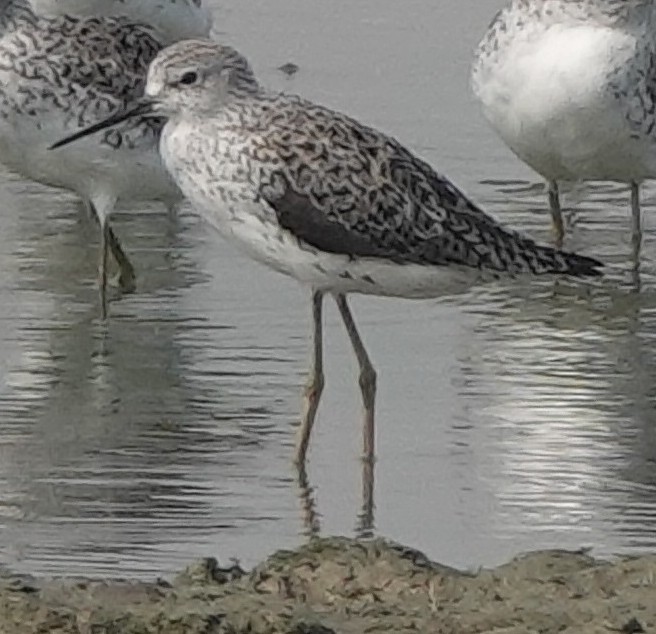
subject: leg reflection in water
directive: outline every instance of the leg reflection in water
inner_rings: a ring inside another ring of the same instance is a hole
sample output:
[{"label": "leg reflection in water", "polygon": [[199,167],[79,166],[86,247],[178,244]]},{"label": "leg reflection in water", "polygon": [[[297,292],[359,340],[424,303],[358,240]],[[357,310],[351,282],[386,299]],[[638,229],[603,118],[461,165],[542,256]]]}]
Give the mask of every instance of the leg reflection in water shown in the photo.
[{"label": "leg reflection in water", "polygon": [[[309,539],[320,536],[321,530],[321,515],[318,510],[314,487],[310,483],[304,463],[297,467],[297,476],[298,494],[301,505],[301,516],[303,528],[302,534]],[[368,538],[374,536],[374,463],[370,460],[362,460],[361,488],[361,505],[355,528],[355,535],[359,538]]]}]

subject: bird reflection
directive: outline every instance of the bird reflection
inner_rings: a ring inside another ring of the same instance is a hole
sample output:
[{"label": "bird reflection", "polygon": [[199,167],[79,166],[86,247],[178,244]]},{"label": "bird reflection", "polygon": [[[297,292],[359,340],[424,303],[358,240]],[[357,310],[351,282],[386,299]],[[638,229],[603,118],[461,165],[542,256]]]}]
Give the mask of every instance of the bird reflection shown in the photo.
[{"label": "bird reflection", "polygon": [[[310,539],[320,536],[321,531],[321,517],[316,500],[315,489],[311,484],[304,465],[298,465],[296,469],[297,475],[298,494],[301,505],[302,535]],[[363,460],[361,478],[361,504],[355,527],[355,535],[359,538],[368,538],[374,536],[374,462],[367,460]]]},{"label": "bird reflection", "polygon": [[314,489],[310,484],[306,469],[304,464],[300,464],[297,468],[297,481],[299,498],[301,503],[301,516],[303,524],[303,529],[302,534],[309,539],[319,536],[320,532],[320,516],[317,510],[316,498]]},{"label": "bird reflection", "polygon": [[631,275],[631,285],[632,289],[636,294],[640,293],[641,289],[640,261],[637,261],[635,267],[631,269],[630,273]]},{"label": "bird reflection", "polygon": [[363,460],[362,465],[362,503],[361,510],[358,516],[358,521],[356,525],[356,533],[357,537],[362,538],[372,537],[374,533],[374,462],[369,460]]}]

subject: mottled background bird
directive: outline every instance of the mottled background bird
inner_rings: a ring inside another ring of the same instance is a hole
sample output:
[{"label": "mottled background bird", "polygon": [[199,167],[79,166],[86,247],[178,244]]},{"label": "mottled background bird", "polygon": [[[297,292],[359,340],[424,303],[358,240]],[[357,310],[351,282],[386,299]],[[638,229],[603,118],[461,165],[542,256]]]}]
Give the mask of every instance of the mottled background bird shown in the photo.
[{"label": "mottled background bird", "polygon": [[[148,64],[165,44],[190,34],[207,35],[211,24],[207,10],[196,0],[179,0],[163,3],[156,0],[132,0],[128,2],[103,2],[102,17],[92,17],[97,7],[92,3],[65,0],[58,2],[35,2],[36,12],[27,0],[4,0],[0,15],[0,160],[10,169],[37,182],[75,192],[99,220],[101,227],[100,289],[103,313],[106,309],[107,259],[110,247],[120,267],[119,283],[125,291],[134,288],[134,270],[107,222],[116,205],[136,204],[140,201],[160,200],[170,207],[181,199],[181,194],[162,166],[157,147],[162,122],[154,120],[131,122],[54,156],[46,150],[52,142],[126,105],[143,93]],[[104,16],[114,11],[121,13],[119,17]],[[152,26],[140,21],[150,18]],[[69,12],[82,12],[85,17]]]}]

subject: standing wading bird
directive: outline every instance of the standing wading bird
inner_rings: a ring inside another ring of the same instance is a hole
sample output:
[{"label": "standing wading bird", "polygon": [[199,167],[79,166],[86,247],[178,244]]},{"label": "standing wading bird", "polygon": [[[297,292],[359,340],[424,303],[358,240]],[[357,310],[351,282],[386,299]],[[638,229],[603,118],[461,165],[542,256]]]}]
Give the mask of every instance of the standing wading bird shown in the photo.
[{"label": "standing wading bird", "polygon": [[235,241],[256,259],[312,288],[313,354],[296,451],[296,461],[303,464],[324,382],[322,356],[322,299],[327,292],[334,296],[359,364],[364,411],[364,456],[371,461],[374,450],[374,407],[376,375],[347,304],[347,292],[411,298],[431,298],[504,274],[598,276],[599,261],[536,244],[530,239],[499,225],[447,180],[394,139],[337,112],[295,96],[269,93],[258,84],[246,59],[233,49],[206,41],[184,41],[161,51],[149,68],[145,97],[130,108],[54,144],[55,148],[136,117],[164,116],[168,119],[161,136],[160,149],[165,166],[195,208],[227,238]]},{"label": "standing wading bird", "polygon": [[643,180],[656,177],[656,10],[653,0],[513,0],[494,19],[477,49],[471,77],[473,92],[482,103],[485,116],[511,150],[548,181],[548,196],[557,246],[561,246],[564,233],[558,187],[558,181],[611,180],[631,184],[633,267],[638,270],[641,238],[639,187]]},{"label": "standing wading bird", "polygon": [[[191,34],[206,35],[211,25],[208,13],[196,0],[169,0],[163,9],[156,0],[131,0],[127,3],[103,0],[105,13],[113,8],[127,17],[83,17],[66,15],[47,17],[35,13],[27,0],[0,0],[0,162],[21,175],[44,184],[71,190],[79,195],[101,224],[100,292],[104,316],[106,309],[107,263],[109,247],[120,267],[119,283],[127,291],[134,287],[133,267],[110,228],[108,220],[117,203],[159,199],[171,207],[183,197],[163,167],[157,149],[162,120],[151,119],[146,122],[130,122],[56,157],[46,150],[55,140],[123,107],[143,94],[148,64],[166,44]],[[41,10],[59,14],[68,9],[79,11],[94,9],[84,0],[35,0]],[[137,24],[129,16],[145,17],[150,5],[154,27]]]}]

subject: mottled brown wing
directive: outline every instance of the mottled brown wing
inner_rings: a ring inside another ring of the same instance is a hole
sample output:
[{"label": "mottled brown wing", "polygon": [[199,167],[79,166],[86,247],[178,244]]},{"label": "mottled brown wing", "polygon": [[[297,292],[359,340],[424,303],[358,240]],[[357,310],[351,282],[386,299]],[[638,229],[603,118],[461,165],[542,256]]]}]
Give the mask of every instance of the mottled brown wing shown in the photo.
[{"label": "mottled brown wing", "polygon": [[[504,227],[473,204],[460,190],[393,139],[348,117],[296,97],[279,96],[273,103],[271,119],[258,129],[258,144],[250,158],[259,163],[259,194],[274,210],[281,225],[305,242],[326,251],[361,257],[383,257],[397,262],[430,265],[456,264],[495,271],[543,273],[568,270],[568,255],[538,245],[529,238]],[[258,151],[266,158],[258,162]]]},{"label": "mottled brown wing", "polygon": [[[5,100],[1,106],[3,116],[11,119],[14,115],[22,117],[19,125],[27,125],[25,114],[33,114],[34,126],[46,122],[44,127],[60,135],[95,122],[124,107],[143,94],[148,64],[162,47],[149,28],[120,19],[106,18],[81,19],[65,16],[51,19],[38,18],[24,24],[19,22],[14,30],[5,34],[0,40],[0,81],[4,87]],[[153,145],[164,122],[152,119],[131,121],[105,133],[99,140],[113,147],[125,144],[131,147]],[[32,37],[34,28],[42,35],[38,40]]]},{"label": "mottled brown wing", "polygon": [[[276,212],[281,225],[309,244],[326,251],[361,257],[382,257],[398,262],[438,265],[454,262],[476,267],[481,265],[481,253],[488,251],[485,241],[478,230],[483,225],[489,233],[505,234],[503,230],[451,183],[393,139],[340,114],[296,98],[287,98],[283,111],[288,115],[270,120],[264,140],[267,156],[276,155],[279,160],[275,170],[262,170],[260,194]],[[257,149],[253,149],[253,158],[257,158]]]}]

